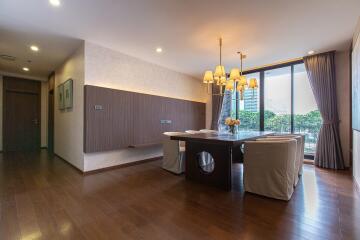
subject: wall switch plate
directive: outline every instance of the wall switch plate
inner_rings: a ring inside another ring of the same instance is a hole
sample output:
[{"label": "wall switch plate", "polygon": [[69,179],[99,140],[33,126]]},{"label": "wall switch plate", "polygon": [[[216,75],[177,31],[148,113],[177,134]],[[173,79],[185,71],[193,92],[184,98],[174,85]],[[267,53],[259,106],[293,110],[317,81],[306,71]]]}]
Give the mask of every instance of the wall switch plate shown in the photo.
[{"label": "wall switch plate", "polygon": [[94,109],[97,110],[103,110],[103,106],[101,105],[94,105]]},{"label": "wall switch plate", "polygon": [[160,123],[163,124],[170,124],[173,122],[170,120],[160,120]]}]

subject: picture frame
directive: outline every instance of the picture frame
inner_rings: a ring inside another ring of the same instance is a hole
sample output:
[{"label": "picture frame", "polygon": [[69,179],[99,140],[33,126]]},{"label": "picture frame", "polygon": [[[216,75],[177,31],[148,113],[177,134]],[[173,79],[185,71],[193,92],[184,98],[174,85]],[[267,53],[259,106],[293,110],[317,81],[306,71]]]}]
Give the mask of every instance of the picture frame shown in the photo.
[{"label": "picture frame", "polygon": [[72,79],[68,79],[67,81],[63,83],[64,93],[64,108],[68,109],[73,107],[73,81]]},{"label": "picture frame", "polygon": [[61,110],[65,109],[64,98],[64,86],[65,85],[61,84],[57,86],[58,90],[58,108]]}]

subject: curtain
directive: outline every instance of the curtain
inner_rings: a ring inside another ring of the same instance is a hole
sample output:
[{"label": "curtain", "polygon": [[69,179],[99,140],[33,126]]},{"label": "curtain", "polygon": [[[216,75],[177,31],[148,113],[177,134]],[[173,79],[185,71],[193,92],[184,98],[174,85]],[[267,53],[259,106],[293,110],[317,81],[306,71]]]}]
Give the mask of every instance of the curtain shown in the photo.
[{"label": "curtain", "polygon": [[219,125],[224,131],[224,129],[229,130],[228,126],[225,125],[225,122],[226,118],[231,117],[232,103],[232,95],[230,91],[225,91],[224,93],[222,105],[221,111],[219,119]]},{"label": "curtain", "polygon": [[317,148],[315,156],[315,165],[320,167],[334,169],[344,169],[344,163],[341,146],[339,132],[339,122],[337,106],[335,70],[335,52],[328,52],[303,58],[310,83],[317,105],[322,117],[323,121],[318,137]]},{"label": "curtain", "polygon": [[[211,129],[216,130],[218,130],[218,125],[222,107],[223,100],[223,96],[218,95],[220,91],[220,87],[214,84],[212,84],[212,114]],[[216,95],[214,95],[215,93]]]}]

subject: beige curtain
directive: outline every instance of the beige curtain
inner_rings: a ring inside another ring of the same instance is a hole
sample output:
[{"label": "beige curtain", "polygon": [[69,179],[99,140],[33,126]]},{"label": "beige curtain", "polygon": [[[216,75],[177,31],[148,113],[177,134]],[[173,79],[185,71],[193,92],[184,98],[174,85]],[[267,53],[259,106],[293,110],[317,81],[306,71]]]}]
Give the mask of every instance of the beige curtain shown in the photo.
[{"label": "beige curtain", "polygon": [[[218,95],[220,90],[220,87],[214,84],[212,86],[212,114],[211,129],[216,130],[218,130],[218,124],[221,112],[222,105],[223,101],[223,96]],[[217,95],[214,95],[215,94]]]},{"label": "beige curtain", "polygon": [[339,132],[339,122],[337,106],[335,70],[335,52],[329,52],[325,53],[304,57],[304,61],[306,69],[315,99],[323,120],[323,124],[319,133],[315,158],[315,165],[325,168],[336,169],[344,169],[344,163],[341,146]]}]

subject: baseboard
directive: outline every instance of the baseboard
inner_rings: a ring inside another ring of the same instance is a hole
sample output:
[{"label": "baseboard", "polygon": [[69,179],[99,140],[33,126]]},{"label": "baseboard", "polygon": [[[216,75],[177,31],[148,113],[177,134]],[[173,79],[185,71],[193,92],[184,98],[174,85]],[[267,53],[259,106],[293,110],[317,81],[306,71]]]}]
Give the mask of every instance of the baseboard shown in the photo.
[{"label": "baseboard", "polygon": [[306,164],[310,165],[314,165],[314,161],[312,160],[304,159],[303,163]]},{"label": "baseboard", "polygon": [[360,195],[360,185],[357,181],[355,177],[353,175],[353,178],[355,185],[356,190],[359,195]]},{"label": "baseboard", "polygon": [[53,154],[60,159],[73,168],[81,174],[84,175],[89,175],[98,173],[106,171],[114,170],[115,169],[128,167],[146,163],[148,162],[155,161],[162,159],[162,157],[163,156],[146,159],[141,160],[127,163],[122,164],[108,167],[98,169],[87,171],[83,171],[81,170],[71,163],[67,161],[56,153]]},{"label": "baseboard", "polygon": [[162,159],[162,157],[155,157],[153,158],[145,159],[137,161],[126,163],[118,165],[103,168],[87,171],[82,173],[85,175],[89,175],[98,173],[111,170],[128,167],[143,164],[149,162],[156,161]]},{"label": "baseboard", "polygon": [[54,155],[60,159],[73,168],[81,174],[85,173],[80,169],[68,161],[67,161],[63,158],[57,154],[55,153],[53,153]]}]

